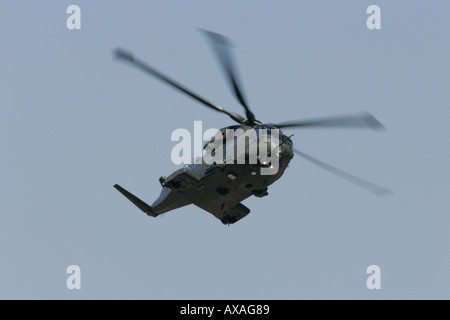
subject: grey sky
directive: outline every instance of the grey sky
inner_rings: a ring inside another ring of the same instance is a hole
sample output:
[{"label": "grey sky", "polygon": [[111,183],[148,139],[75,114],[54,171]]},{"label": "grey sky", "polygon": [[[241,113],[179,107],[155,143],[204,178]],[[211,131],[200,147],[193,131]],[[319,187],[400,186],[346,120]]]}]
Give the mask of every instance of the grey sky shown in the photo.
[{"label": "grey sky", "polygon": [[[450,1],[204,1],[1,1],[0,5],[1,58],[0,89],[0,298],[124,299],[253,299],[354,298],[359,299],[450,298],[449,214],[450,176],[449,164],[450,72],[448,30]],[[249,103],[259,120],[275,122],[368,110],[389,129],[383,133],[355,130],[286,130],[293,138],[296,148],[333,165],[394,190],[390,197],[376,197],[295,156],[283,177],[269,189],[269,197],[248,199],[244,203],[252,212],[237,224],[227,227],[205,211],[191,205],[154,219],[144,215],[112,187],[117,182],[150,203],[160,194],[159,177],[178,169],[170,160],[172,130],[179,128],[193,129],[194,120],[202,120],[204,129],[232,125],[230,118],[210,110],[139,71],[112,60],[111,50],[120,45],[200,94],[233,112],[245,113],[232,96],[208,46],[196,27],[212,30],[231,37]],[[81,266],[82,290],[66,289],[66,267],[72,264]],[[366,8],[372,4],[380,5],[382,29],[373,31],[366,29]],[[367,290],[365,269],[372,264],[380,265],[382,290]],[[66,29],[66,7],[73,3],[81,6],[81,30]]]}]

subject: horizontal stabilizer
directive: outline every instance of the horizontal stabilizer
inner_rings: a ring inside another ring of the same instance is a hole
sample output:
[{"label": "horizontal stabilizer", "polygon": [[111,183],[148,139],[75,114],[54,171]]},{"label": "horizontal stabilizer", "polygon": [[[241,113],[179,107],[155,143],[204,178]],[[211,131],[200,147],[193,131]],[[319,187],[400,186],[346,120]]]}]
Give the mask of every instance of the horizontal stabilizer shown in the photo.
[{"label": "horizontal stabilizer", "polygon": [[155,214],[150,206],[126,190],[121,187],[120,185],[116,184],[115,183],[114,187],[140,209],[145,213],[150,216],[156,217],[158,215],[156,214]]}]

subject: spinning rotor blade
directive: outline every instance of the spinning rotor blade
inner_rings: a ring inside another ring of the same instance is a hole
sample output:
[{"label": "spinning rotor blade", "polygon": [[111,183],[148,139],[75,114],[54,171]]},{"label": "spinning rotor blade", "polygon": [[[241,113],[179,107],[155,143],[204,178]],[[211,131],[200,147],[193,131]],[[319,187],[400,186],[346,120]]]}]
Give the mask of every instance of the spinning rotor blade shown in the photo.
[{"label": "spinning rotor blade", "polygon": [[392,193],[390,190],[372,183],[368,181],[355,176],[325,163],[302,152],[293,148],[294,152],[303,158],[320,167],[358,186],[367,190],[380,196],[385,195]]},{"label": "spinning rotor blade", "polygon": [[253,126],[255,123],[255,116],[250,110],[243,94],[242,86],[239,84],[237,71],[236,64],[233,59],[231,52],[229,48],[231,45],[231,41],[226,37],[220,34],[205,30],[201,29],[198,30],[202,31],[209,41],[224,72],[228,81],[230,86],[239,102],[245,109],[249,125]]},{"label": "spinning rotor blade", "polygon": [[245,118],[235,113],[226,111],[226,110],[202,97],[196,93],[188,89],[152,67],[146,64],[140,60],[136,58],[132,54],[121,49],[116,49],[114,52],[116,58],[126,62],[130,63],[138,68],[143,71],[153,76],[190,96],[201,103],[215,110],[226,114],[235,121],[241,124],[245,123]]},{"label": "spinning rotor blade", "polygon": [[386,128],[373,116],[367,112],[363,112],[355,115],[342,116],[338,116],[322,118],[318,118],[293,122],[288,122],[274,125],[278,128],[298,127],[317,128],[363,128],[377,130],[382,130]]}]

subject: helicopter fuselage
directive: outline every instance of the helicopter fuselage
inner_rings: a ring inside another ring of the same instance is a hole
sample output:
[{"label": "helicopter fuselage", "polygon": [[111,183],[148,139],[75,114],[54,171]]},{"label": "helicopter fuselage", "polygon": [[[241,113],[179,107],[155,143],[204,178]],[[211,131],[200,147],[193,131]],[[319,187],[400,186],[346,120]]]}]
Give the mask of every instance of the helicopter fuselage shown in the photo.
[{"label": "helicopter fuselage", "polygon": [[[283,174],[293,156],[292,141],[279,130],[268,125],[258,125],[253,127],[247,126],[232,126],[220,129],[218,134],[225,136],[228,129],[243,133],[256,132],[257,139],[245,139],[245,153],[242,158],[237,149],[236,137],[222,146],[229,151],[232,144],[235,149],[233,153],[234,159],[230,159],[226,152],[223,153],[223,161],[216,160],[209,164],[204,161],[199,163],[189,164],[177,170],[167,177],[161,176],[160,181],[162,188],[160,196],[151,206],[152,211],[146,214],[154,216],[191,204],[195,205],[211,213],[225,224],[231,224],[245,217],[251,211],[240,202],[251,196],[261,197],[266,196],[268,187],[280,178]],[[277,153],[269,155],[277,157],[277,169],[271,174],[263,174],[261,169],[273,167],[273,163],[266,163],[257,156],[255,163],[251,163],[251,153],[252,147],[258,147],[251,144],[257,143],[262,139],[266,139],[266,144],[271,151]],[[217,139],[212,139],[204,146],[205,150],[217,143]],[[277,130],[277,143],[269,139],[274,139],[273,130]],[[244,163],[236,163],[240,155]],[[264,135],[260,134],[264,131]]]}]

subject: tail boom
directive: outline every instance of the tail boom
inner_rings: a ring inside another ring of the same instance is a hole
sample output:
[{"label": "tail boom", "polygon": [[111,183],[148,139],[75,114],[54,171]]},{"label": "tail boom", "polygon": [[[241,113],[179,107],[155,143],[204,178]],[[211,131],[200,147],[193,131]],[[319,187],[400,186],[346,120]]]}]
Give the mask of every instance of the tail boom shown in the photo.
[{"label": "tail boom", "polygon": [[159,214],[157,214],[153,211],[152,207],[143,201],[126,190],[119,185],[115,183],[114,188],[115,188],[123,195],[127,198],[140,209],[149,216],[155,217]]}]

